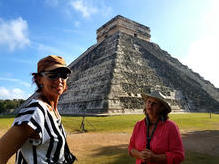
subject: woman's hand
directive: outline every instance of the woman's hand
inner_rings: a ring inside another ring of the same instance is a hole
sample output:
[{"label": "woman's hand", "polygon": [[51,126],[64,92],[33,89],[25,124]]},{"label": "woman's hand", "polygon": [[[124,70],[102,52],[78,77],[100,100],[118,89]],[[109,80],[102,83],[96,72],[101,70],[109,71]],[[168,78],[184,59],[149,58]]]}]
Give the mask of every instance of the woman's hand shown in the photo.
[{"label": "woman's hand", "polygon": [[154,154],[151,150],[147,149],[144,150],[139,153],[140,157],[140,159],[141,159],[145,162],[149,162],[153,160]]},{"label": "woman's hand", "polygon": [[152,151],[148,149],[144,149],[143,151],[139,151],[135,149],[132,149],[130,153],[130,155],[136,158],[137,159],[141,159],[142,161],[147,163],[148,162],[162,161],[166,161],[166,155],[164,154],[156,154],[152,152]]},{"label": "woman's hand", "polygon": [[153,156],[153,152],[151,150],[147,149],[143,150],[144,151],[139,151],[135,149],[132,149],[130,153],[130,155],[136,158],[136,159],[140,159],[144,161],[150,161],[151,160]]}]

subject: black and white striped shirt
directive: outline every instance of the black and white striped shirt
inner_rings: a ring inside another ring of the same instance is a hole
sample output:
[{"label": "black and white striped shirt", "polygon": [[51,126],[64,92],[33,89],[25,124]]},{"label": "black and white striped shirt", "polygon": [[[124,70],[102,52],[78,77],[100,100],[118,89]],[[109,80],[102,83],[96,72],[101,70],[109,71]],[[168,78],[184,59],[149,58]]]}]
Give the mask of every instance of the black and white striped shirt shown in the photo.
[{"label": "black and white striped shirt", "polygon": [[40,100],[33,99],[25,108],[21,109],[16,117],[12,126],[19,125],[24,123],[28,125],[36,131],[39,135],[41,139],[33,139],[29,138],[20,149],[16,152],[16,164],[62,164],[64,160],[64,149],[66,142],[66,135],[63,127],[61,121],[61,117],[59,120],[54,114],[54,112],[51,112],[45,103]]}]

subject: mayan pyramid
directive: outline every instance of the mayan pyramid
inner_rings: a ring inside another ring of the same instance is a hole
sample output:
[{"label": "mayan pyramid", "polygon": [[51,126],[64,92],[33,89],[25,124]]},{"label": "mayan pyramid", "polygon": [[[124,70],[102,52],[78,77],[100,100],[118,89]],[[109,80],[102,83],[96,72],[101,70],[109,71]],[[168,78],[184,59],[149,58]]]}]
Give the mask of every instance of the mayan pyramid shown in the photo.
[{"label": "mayan pyramid", "polygon": [[89,48],[68,66],[73,71],[68,81],[68,89],[61,97],[59,103],[59,109],[61,114],[99,114],[142,113],[143,104],[140,93],[145,92],[149,93],[154,90],[160,90],[166,97],[166,99],[171,106],[174,112],[180,112],[184,111],[191,112],[214,112],[219,111],[219,89],[214,87],[210,82],[203,79],[199,74],[194,72],[186,66],[180,63],[177,59],[172,57],[168,52],[161,49],[157,44],[150,42],[150,28],[119,15],[118,15],[105,24],[97,30],[97,43]]},{"label": "mayan pyramid", "polygon": [[[168,52],[161,49],[157,44],[150,42],[150,28],[119,15],[118,15],[105,24],[97,30],[97,43],[89,48],[68,66],[73,71],[68,81],[68,89],[60,98],[58,107],[61,114],[92,115],[101,114],[142,113],[143,103],[140,93],[144,92],[149,93],[154,90],[159,90],[166,96],[166,100],[171,106],[174,112],[219,112],[219,89],[214,87],[210,82],[203,79],[199,74],[194,72],[186,66],[180,63],[177,59],[172,57]],[[21,108],[27,104],[30,100],[36,96],[35,92],[31,97],[26,100],[19,108],[15,110],[15,114]]]}]

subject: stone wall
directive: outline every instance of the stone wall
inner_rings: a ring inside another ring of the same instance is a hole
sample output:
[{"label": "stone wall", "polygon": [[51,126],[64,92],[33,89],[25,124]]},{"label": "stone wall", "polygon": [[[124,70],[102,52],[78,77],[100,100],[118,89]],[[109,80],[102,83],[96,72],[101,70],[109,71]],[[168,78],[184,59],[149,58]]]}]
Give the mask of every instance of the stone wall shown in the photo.
[{"label": "stone wall", "polygon": [[108,100],[107,96],[110,90],[112,77],[115,64],[116,53],[118,36],[114,35],[106,41],[102,42],[97,46],[93,48],[88,50],[77,62],[72,62],[75,64],[70,64],[70,68],[72,71],[71,77],[68,80],[68,92],[64,93],[60,100],[59,107],[61,113],[70,114],[82,114],[84,113],[89,114],[93,114],[104,113],[108,111]]},{"label": "stone wall", "polygon": [[[150,66],[151,61],[144,58],[144,54],[140,50],[141,47],[137,44],[133,44],[137,40],[142,40],[135,37],[128,35],[121,32],[119,33],[116,63],[113,76],[114,77],[112,81],[111,91],[109,95],[109,100],[113,99],[116,103],[121,108],[126,112],[131,112],[135,113],[137,111],[142,110],[143,102],[141,98],[140,93],[145,92],[150,92],[153,90],[159,90],[168,96],[169,100],[167,100],[174,109],[174,111],[185,111],[180,107],[182,107],[179,101],[175,98],[175,94],[176,90],[170,88],[163,85],[162,79],[161,79],[154,68]],[[111,111],[110,107],[108,111]],[[114,111],[115,113],[115,108]]]}]

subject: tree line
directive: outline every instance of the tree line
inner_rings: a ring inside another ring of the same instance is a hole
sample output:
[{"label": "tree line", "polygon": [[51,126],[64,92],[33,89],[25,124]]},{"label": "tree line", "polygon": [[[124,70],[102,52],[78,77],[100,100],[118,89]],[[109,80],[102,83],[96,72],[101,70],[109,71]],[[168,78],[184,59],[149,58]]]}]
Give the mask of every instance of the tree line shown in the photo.
[{"label": "tree line", "polygon": [[8,100],[0,100],[0,113],[6,113],[11,109],[15,109],[22,104],[25,100],[21,99],[16,99],[10,100],[6,99]]}]

